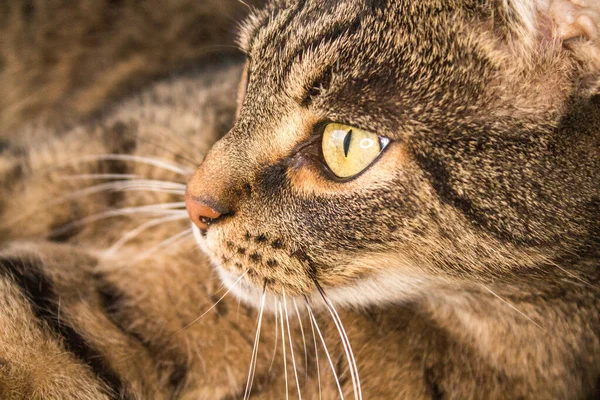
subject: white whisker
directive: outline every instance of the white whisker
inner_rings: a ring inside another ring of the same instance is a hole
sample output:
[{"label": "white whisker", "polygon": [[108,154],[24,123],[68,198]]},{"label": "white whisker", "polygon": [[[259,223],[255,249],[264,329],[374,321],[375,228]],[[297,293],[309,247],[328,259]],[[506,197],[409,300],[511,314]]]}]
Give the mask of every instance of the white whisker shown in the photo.
[{"label": "white whisker", "polygon": [[143,260],[151,255],[156,253],[159,250],[167,247],[179,241],[184,238],[188,237],[192,237],[193,233],[193,229],[189,228],[159,243],[143,253],[139,256],[134,259],[133,262],[134,264],[138,262]]},{"label": "white whisker", "polygon": [[[164,181],[138,180],[130,180],[128,181],[118,181],[108,182],[88,187],[78,190],[45,203],[44,204],[44,209],[62,204],[66,202],[90,195],[107,191],[124,191],[130,188],[135,188],[139,190],[156,191],[178,191],[176,194],[184,195],[185,191],[185,185],[179,183]],[[32,211],[22,214],[0,226],[10,226],[23,220],[41,210],[41,208],[34,208]],[[185,203],[182,202],[182,207],[185,207]],[[145,182],[143,185],[141,182]]]},{"label": "white whisker", "polygon": [[274,300],[275,316],[275,334],[276,332],[273,353],[269,369],[269,375],[271,374],[272,368],[274,364],[275,357],[276,357],[278,341],[279,331],[279,316],[278,318],[279,312],[278,304],[277,300]]},{"label": "white whisker", "polygon": [[283,301],[286,320],[286,325],[288,334],[288,338],[290,347],[290,352],[292,360],[293,367],[299,398],[301,400],[302,398],[298,376],[292,340],[288,313],[287,306],[287,302],[285,292],[285,290],[282,286]]},{"label": "white whisker", "polygon": [[536,326],[541,329],[544,330],[544,328],[531,319],[531,318],[519,310],[513,305],[498,295],[490,289],[484,285],[480,283],[479,284],[479,285],[491,294],[509,307],[528,320]]},{"label": "white whisker", "polygon": [[263,290],[263,294],[261,300],[260,310],[259,312],[257,329],[251,358],[246,387],[244,395],[244,400],[247,400],[250,396],[254,379],[256,368],[258,353],[258,349],[260,338],[261,327],[264,308],[266,296],[266,286]]},{"label": "white whisker", "polygon": [[319,358],[318,348],[313,320],[309,318],[310,323],[312,332],[314,348],[315,348],[315,359],[317,370],[318,389],[319,391],[319,400],[322,400],[321,375],[320,377],[320,373]]},{"label": "white whisker", "polygon": [[157,218],[147,221],[133,229],[127,232],[105,252],[104,256],[112,256],[128,242],[146,230],[158,225],[168,222],[173,221],[183,220],[188,218],[187,213],[182,212],[174,215],[169,215],[165,217],[161,217]]},{"label": "white whisker", "polygon": [[286,389],[286,400],[290,399],[289,398],[288,380],[287,371],[287,363],[285,345],[285,338],[284,329],[283,314],[282,305],[280,302],[279,304],[280,321],[281,325],[282,345],[283,358],[284,368],[285,387]]},{"label": "white whisker", "polygon": [[88,216],[64,225],[51,232],[51,235],[56,235],[67,231],[73,228],[97,221],[113,217],[137,214],[162,215],[186,215],[186,210],[176,209],[185,207],[185,202],[174,202],[172,203],[161,203],[149,205],[132,207],[127,207],[113,210],[109,210]]},{"label": "white whisker", "polygon": [[145,164],[171,171],[181,175],[188,176],[193,174],[193,170],[181,165],[176,164],[167,160],[156,158],[133,155],[117,154],[99,154],[97,155],[87,156],[74,160],[77,161],[127,161]]},{"label": "white whisker", "polygon": [[64,202],[99,193],[106,192],[144,191],[164,192],[177,194],[183,196],[185,193],[186,185],[181,183],[157,180],[137,179],[133,180],[121,180],[108,182],[95,185],[78,190],[61,197],[50,203],[51,206],[60,204]]},{"label": "white whisker", "polygon": [[175,149],[167,147],[162,143],[151,140],[147,137],[141,137],[137,140],[145,142],[178,158],[181,158],[182,160],[187,162],[195,168],[198,164],[198,162],[192,159],[197,156],[191,151],[189,147],[185,147],[177,142],[173,142],[169,143],[169,144],[178,146],[180,152]]},{"label": "white whisker", "polygon": [[349,367],[352,380],[355,399],[362,400],[362,393],[356,361],[347,334],[337,311],[321,287],[317,283],[317,287],[333,319],[341,339],[348,362]]},{"label": "white whisker", "polygon": [[332,360],[327,347],[326,343],[322,334],[319,328],[318,324],[310,306],[307,300],[308,313],[319,336],[324,349],[333,374],[335,379],[336,383],[341,399],[344,400],[343,392]]},{"label": "white whisker", "polygon": [[126,192],[142,191],[145,192],[153,192],[171,194],[177,195],[183,197],[185,194],[185,190],[177,189],[164,189],[153,187],[134,187],[130,188],[125,188],[119,191]]},{"label": "white whisker", "polygon": [[132,188],[151,189],[181,190],[185,191],[185,185],[180,183],[166,181],[137,179],[139,180],[114,181],[98,184],[81,189],[60,197],[48,203],[46,207],[55,206],[63,203],[67,201],[77,199],[89,195],[109,191],[123,191]]},{"label": "white whisker", "polygon": [[130,174],[124,174],[102,173],[96,174],[87,174],[67,175],[60,178],[66,180],[74,181],[79,180],[87,180],[104,179],[125,180],[132,179],[136,179],[140,177],[138,175]]},{"label": "white whisker", "polygon": [[302,321],[298,307],[295,298],[292,298],[296,313],[298,319],[302,337],[303,343],[304,352],[305,368],[305,385],[308,379],[308,361],[307,348],[305,334]]},{"label": "white whisker", "polygon": [[199,320],[207,314],[217,306],[233,289],[242,279],[247,273],[249,271],[245,271],[234,283],[214,304],[198,317],[196,318],[192,321],[179,330],[174,333],[171,337],[176,335],[188,328]]},{"label": "white whisker", "polygon": [[185,184],[177,182],[165,181],[161,180],[139,179],[135,179],[133,180],[125,181],[121,181],[115,182],[117,187],[117,188],[124,187],[122,188],[139,187],[152,187],[168,189],[178,189],[185,190],[186,186]]},{"label": "white whisker", "polygon": [[242,4],[248,8],[250,10],[252,10],[252,8],[248,3],[243,0],[238,0],[238,2]]},{"label": "white whisker", "polygon": [[592,288],[596,288],[597,287],[578,276],[565,269],[556,263],[550,260],[546,260],[546,262],[555,267],[559,269],[566,274],[584,284]]}]

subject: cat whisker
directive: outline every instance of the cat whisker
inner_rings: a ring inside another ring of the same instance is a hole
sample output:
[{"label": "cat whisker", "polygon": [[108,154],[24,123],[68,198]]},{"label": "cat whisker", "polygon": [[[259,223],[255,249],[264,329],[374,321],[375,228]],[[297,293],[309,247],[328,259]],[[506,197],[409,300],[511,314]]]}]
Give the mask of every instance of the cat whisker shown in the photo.
[{"label": "cat whisker", "polygon": [[84,174],[70,175],[62,176],[61,179],[66,180],[74,181],[79,180],[87,180],[106,179],[123,180],[134,179],[138,179],[139,177],[138,175],[130,174],[124,174],[102,173],[96,174]]},{"label": "cat whisker", "polygon": [[109,210],[88,216],[66,224],[54,230],[50,234],[50,236],[59,235],[68,231],[71,229],[96,221],[119,216],[139,214],[162,215],[178,215],[183,216],[187,214],[186,210],[178,209],[179,208],[185,207],[185,202],[175,202],[171,203],[161,203],[149,205],[132,207],[127,207],[113,210]]},{"label": "cat whisker", "polygon": [[171,335],[170,337],[173,337],[185,330],[198,321],[207,314],[215,308],[233,289],[242,279],[248,272],[248,270],[246,270],[222,296],[209,308],[199,316]]},{"label": "cat whisker", "polygon": [[276,357],[278,341],[279,331],[279,316],[278,318],[279,312],[278,304],[277,300],[274,300],[275,316],[275,340],[274,344],[273,353],[269,369],[269,375],[271,374],[272,368],[274,364],[275,357]]},{"label": "cat whisker", "polygon": [[186,185],[181,183],[175,182],[158,180],[140,179],[134,180],[125,180],[110,182],[93,186],[82,190],[99,188],[106,190],[112,190],[116,191],[121,190],[125,190],[131,188],[145,188],[168,189],[176,190],[177,189],[185,191]]},{"label": "cat whisker", "polygon": [[161,217],[157,218],[147,221],[133,229],[127,232],[106,251],[104,255],[108,257],[113,255],[125,245],[129,241],[133,239],[146,230],[158,225],[169,222],[183,220],[188,218],[187,213],[178,213],[174,215],[169,215],[165,217]]},{"label": "cat whisker", "polygon": [[[186,155],[181,154],[176,150],[169,148],[162,144],[150,139],[146,137],[142,137],[138,139],[141,142],[145,142],[154,146],[157,148],[166,152],[189,163],[189,164],[195,168],[200,163],[190,158]],[[180,144],[177,145],[181,151],[186,152],[190,151]],[[194,157],[194,155],[189,152],[189,157]],[[177,143],[172,143],[175,144]]]},{"label": "cat whisker", "polygon": [[328,298],[319,283],[315,281],[315,284],[333,319],[341,339],[348,362],[354,390],[355,399],[362,400],[362,393],[356,361],[346,332],[338,313],[333,304]]},{"label": "cat whisker", "polygon": [[317,376],[319,395],[319,400],[322,400],[321,375],[320,377],[320,373],[319,358],[318,348],[315,331],[314,323],[312,319],[313,318],[309,318],[310,323],[312,332],[314,348],[315,348],[315,360],[317,371]]},{"label": "cat whisker", "polygon": [[312,324],[316,330],[320,339],[324,349],[334,377],[341,399],[344,400],[344,397],[340,382],[336,372],[334,364],[332,360],[325,341],[323,336],[319,328],[318,324],[314,315],[311,307],[306,298],[305,297],[305,301],[307,305],[307,308]]},{"label": "cat whisker", "polygon": [[163,241],[154,246],[137,257],[133,260],[133,264],[137,263],[147,258],[151,255],[156,253],[159,250],[167,247],[183,239],[192,237],[194,229],[190,228],[178,233]]},{"label": "cat whisker", "polygon": [[[73,192],[48,202],[44,203],[44,209],[62,204],[68,201],[78,199],[78,198],[106,191],[124,191],[129,188],[136,188],[137,190],[158,191],[166,190],[167,191],[178,191],[176,194],[184,195],[186,186],[180,183],[164,181],[138,180],[130,181],[118,181],[108,182],[92,186],[79,190]],[[28,213],[22,214],[0,226],[11,226],[33,215],[42,208],[35,208]],[[186,204],[182,202],[183,208]]]},{"label": "cat whisker", "polygon": [[293,342],[292,340],[288,313],[287,306],[287,302],[286,297],[285,290],[282,286],[282,291],[284,308],[286,320],[286,325],[288,334],[288,338],[290,347],[290,352],[292,360],[293,367],[299,398],[301,400],[302,396],[299,382],[296,364],[293,346]]},{"label": "cat whisker", "polygon": [[480,283],[479,284],[480,286],[491,294],[502,302],[532,323],[539,328],[543,330],[545,330],[543,327],[538,324],[531,318],[524,313],[518,309],[513,305],[494,292],[486,286]]},{"label": "cat whisker", "polygon": [[113,190],[118,191],[125,191],[133,189],[145,189],[149,190],[153,189],[176,190],[184,193],[186,188],[185,185],[177,183],[171,183],[156,181],[149,181],[145,182],[139,181],[125,181],[117,184]]},{"label": "cat whisker", "polygon": [[179,165],[164,159],[134,155],[118,154],[101,154],[82,157],[74,161],[86,162],[93,161],[126,161],[144,164],[152,166],[166,170],[188,177],[192,175],[194,171],[186,166]]},{"label": "cat whisker", "polygon": [[154,192],[172,194],[183,196],[185,195],[185,190],[184,190],[162,189],[153,187],[135,187],[131,188],[127,188],[119,191],[125,192],[138,191]]},{"label": "cat whisker", "polygon": [[592,288],[597,288],[596,286],[579,277],[576,275],[565,269],[556,263],[550,260],[546,260],[549,264],[559,269],[566,274],[584,284]]},{"label": "cat whisker", "polygon": [[237,0],[237,1],[245,6],[250,10],[252,10],[252,8],[248,3],[243,0]]},{"label": "cat whisker", "polygon": [[262,296],[260,305],[260,309],[258,318],[258,322],[252,354],[251,358],[246,387],[244,395],[244,400],[247,400],[250,396],[254,379],[256,368],[258,353],[258,349],[260,338],[261,328],[264,308],[266,297],[266,282],[265,284]]},{"label": "cat whisker", "polygon": [[283,361],[284,367],[284,374],[286,394],[286,400],[290,399],[289,398],[288,380],[287,367],[287,360],[286,356],[284,327],[283,314],[282,304],[280,301],[279,306],[280,322],[281,326],[282,344]]},{"label": "cat whisker", "polygon": [[305,369],[305,385],[308,379],[308,361],[307,348],[305,334],[302,321],[298,307],[295,298],[292,298],[292,299],[296,313],[298,319],[302,337],[304,351]]},{"label": "cat whisker", "polygon": [[141,180],[116,181],[103,183],[87,187],[83,189],[77,190],[67,195],[63,196],[45,205],[46,207],[55,206],[63,203],[67,201],[90,195],[107,191],[123,191],[130,188],[149,189],[147,190],[156,189],[179,190],[185,191],[186,186],[184,184],[166,181],[152,180]]},{"label": "cat whisker", "polygon": [[236,323],[239,323],[239,316],[241,305],[241,299],[238,295],[237,301],[236,318]]}]

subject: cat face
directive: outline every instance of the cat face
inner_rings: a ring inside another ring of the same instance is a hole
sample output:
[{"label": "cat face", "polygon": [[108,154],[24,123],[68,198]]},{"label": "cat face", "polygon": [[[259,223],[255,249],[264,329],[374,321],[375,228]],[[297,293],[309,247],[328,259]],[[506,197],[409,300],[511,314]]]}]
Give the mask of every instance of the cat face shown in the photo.
[{"label": "cat face", "polygon": [[495,24],[493,8],[478,3],[435,1],[396,2],[348,1],[276,2],[249,19],[240,40],[248,56],[238,120],[230,132],[214,146],[187,187],[188,210],[194,221],[198,243],[212,258],[225,282],[239,295],[251,301],[266,288],[267,293],[312,296],[320,284],[335,301],[363,304],[401,299],[439,285],[511,276],[583,247],[596,238],[598,153],[588,147],[594,136],[586,136],[573,122],[582,115],[597,124],[598,108],[588,100],[574,95],[573,74],[580,72],[578,65],[561,50],[542,41],[534,46],[535,58],[523,51]]}]

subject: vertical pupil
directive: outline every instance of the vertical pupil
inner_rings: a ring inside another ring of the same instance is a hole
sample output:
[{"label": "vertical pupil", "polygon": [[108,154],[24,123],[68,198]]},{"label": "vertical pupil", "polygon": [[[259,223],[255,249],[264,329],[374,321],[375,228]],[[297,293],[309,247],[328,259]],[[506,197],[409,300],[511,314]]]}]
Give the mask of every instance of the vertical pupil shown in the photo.
[{"label": "vertical pupil", "polygon": [[350,145],[352,134],[352,130],[349,130],[344,139],[343,145],[345,157],[349,156],[348,155]]}]

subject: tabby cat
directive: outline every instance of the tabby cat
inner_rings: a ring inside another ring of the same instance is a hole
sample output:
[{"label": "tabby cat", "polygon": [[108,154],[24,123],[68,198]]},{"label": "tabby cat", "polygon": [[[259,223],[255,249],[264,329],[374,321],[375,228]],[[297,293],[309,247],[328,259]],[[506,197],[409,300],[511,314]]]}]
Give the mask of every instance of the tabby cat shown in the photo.
[{"label": "tabby cat", "polygon": [[600,4],[594,0],[335,0],[275,0],[252,11],[241,29],[239,43],[246,55],[245,63],[231,55],[160,81],[80,122],[56,126],[27,124],[3,143],[1,159],[0,340],[0,392],[4,398],[275,399],[600,399]]}]

